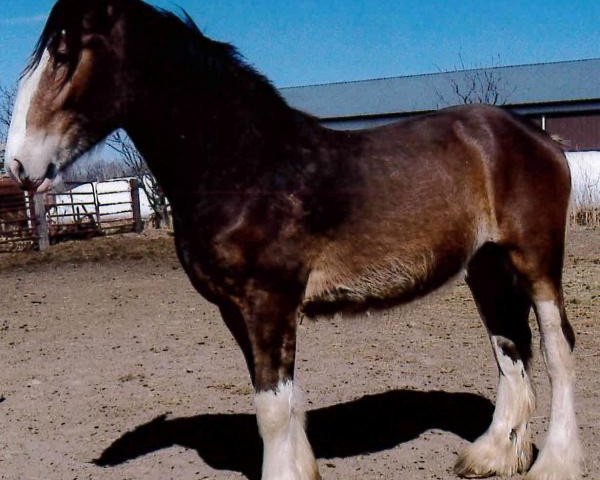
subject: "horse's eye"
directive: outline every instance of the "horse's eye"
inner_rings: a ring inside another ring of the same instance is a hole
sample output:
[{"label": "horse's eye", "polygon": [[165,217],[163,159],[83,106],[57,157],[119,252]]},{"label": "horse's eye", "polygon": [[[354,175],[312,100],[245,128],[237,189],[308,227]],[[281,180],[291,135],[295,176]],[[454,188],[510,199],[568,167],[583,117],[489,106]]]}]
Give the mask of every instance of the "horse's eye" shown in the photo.
[{"label": "horse's eye", "polygon": [[67,63],[70,59],[68,49],[67,34],[66,30],[62,29],[60,33],[55,44],[55,48],[53,53],[54,61],[58,64],[63,64]]},{"label": "horse's eye", "polygon": [[60,64],[65,64],[69,62],[70,58],[66,51],[64,52],[57,50],[54,54],[53,56],[55,63]]}]

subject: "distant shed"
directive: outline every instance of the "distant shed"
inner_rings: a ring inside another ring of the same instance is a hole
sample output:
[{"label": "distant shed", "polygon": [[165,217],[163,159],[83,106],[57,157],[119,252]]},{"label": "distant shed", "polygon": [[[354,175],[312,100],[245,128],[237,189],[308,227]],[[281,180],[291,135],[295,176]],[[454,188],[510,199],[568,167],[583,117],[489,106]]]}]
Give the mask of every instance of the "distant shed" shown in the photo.
[{"label": "distant shed", "polygon": [[537,122],[543,128],[565,140],[569,150],[576,151],[600,150],[600,58],[585,60],[478,69],[328,84],[283,88],[280,92],[292,106],[320,118],[324,125],[337,129],[359,129],[385,124],[418,114],[430,112],[449,105],[461,103],[454,90],[455,85],[462,91],[467,91],[473,78],[489,76],[496,81],[504,106]]}]

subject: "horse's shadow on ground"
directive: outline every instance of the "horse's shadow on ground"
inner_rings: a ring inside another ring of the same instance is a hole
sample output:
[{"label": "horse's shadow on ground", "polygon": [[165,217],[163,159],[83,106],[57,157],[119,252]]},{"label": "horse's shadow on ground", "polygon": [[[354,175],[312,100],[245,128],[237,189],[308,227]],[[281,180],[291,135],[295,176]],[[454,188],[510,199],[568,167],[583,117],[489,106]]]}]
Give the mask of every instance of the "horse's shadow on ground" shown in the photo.
[{"label": "horse's shadow on ground", "polygon": [[[397,390],[364,397],[350,402],[314,410],[308,412],[308,436],[318,458],[348,457],[386,450],[416,438],[429,429],[438,429],[453,433],[471,442],[485,431],[491,420],[493,409],[492,403],[484,397],[469,393],[402,391]],[[100,466],[115,466],[155,451],[177,445],[196,450],[201,458],[214,469],[239,471],[250,479],[259,478],[262,447],[254,415],[246,414],[206,414],[193,417],[172,419],[161,416],[126,433],[106,449],[94,463]]]}]

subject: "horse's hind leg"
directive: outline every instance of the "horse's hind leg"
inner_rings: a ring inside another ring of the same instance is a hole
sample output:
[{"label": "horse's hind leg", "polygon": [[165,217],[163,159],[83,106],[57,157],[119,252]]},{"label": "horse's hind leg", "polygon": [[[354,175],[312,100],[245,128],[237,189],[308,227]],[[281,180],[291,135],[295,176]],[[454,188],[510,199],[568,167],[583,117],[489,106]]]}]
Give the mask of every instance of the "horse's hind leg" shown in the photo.
[{"label": "horse's hind leg", "polygon": [[574,333],[567,319],[563,303],[563,298],[559,280],[547,278],[536,279],[532,287],[533,300],[542,340],[542,349],[550,380],[552,393],[550,423],[546,441],[535,463],[527,475],[526,480],[574,480],[581,477],[582,451],[578,436],[574,404],[574,381],[575,373],[573,349],[574,345]]},{"label": "horse's hind leg", "polygon": [[264,447],[263,452],[262,480],[316,480],[320,479],[316,462],[305,432],[305,418],[302,402],[301,393],[293,381],[296,335],[296,310],[298,302],[287,294],[280,294],[252,289],[240,303],[240,312],[244,319],[252,352],[251,370],[256,391],[255,402],[257,420]]},{"label": "horse's hind leg", "polygon": [[496,405],[491,425],[485,433],[462,452],[455,466],[455,472],[462,477],[477,478],[498,475],[504,476],[524,472],[529,468],[532,458],[532,444],[527,424],[534,409],[534,393],[530,383],[528,368],[531,355],[531,332],[527,321],[531,305],[528,295],[519,283],[505,251],[496,245],[486,244],[475,256],[469,264],[467,282],[473,294],[481,316],[487,328],[499,370],[499,382]]}]

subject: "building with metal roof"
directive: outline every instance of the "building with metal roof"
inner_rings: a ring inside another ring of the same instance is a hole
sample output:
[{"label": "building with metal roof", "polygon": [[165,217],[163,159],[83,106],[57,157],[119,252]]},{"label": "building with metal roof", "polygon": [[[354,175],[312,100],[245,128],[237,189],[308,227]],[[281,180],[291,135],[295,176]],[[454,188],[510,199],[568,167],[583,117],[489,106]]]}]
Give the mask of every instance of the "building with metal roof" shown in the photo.
[{"label": "building with metal roof", "polygon": [[499,104],[536,121],[543,127],[565,139],[573,150],[600,150],[600,58],[594,59],[538,64],[487,68],[328,84],[283,88],[281,92],[290,105],[320,118],[325,126],[340,129],[353,129],[370,127],[392,122],[412,115],[426,113],[451,105],[481,101]]}]

